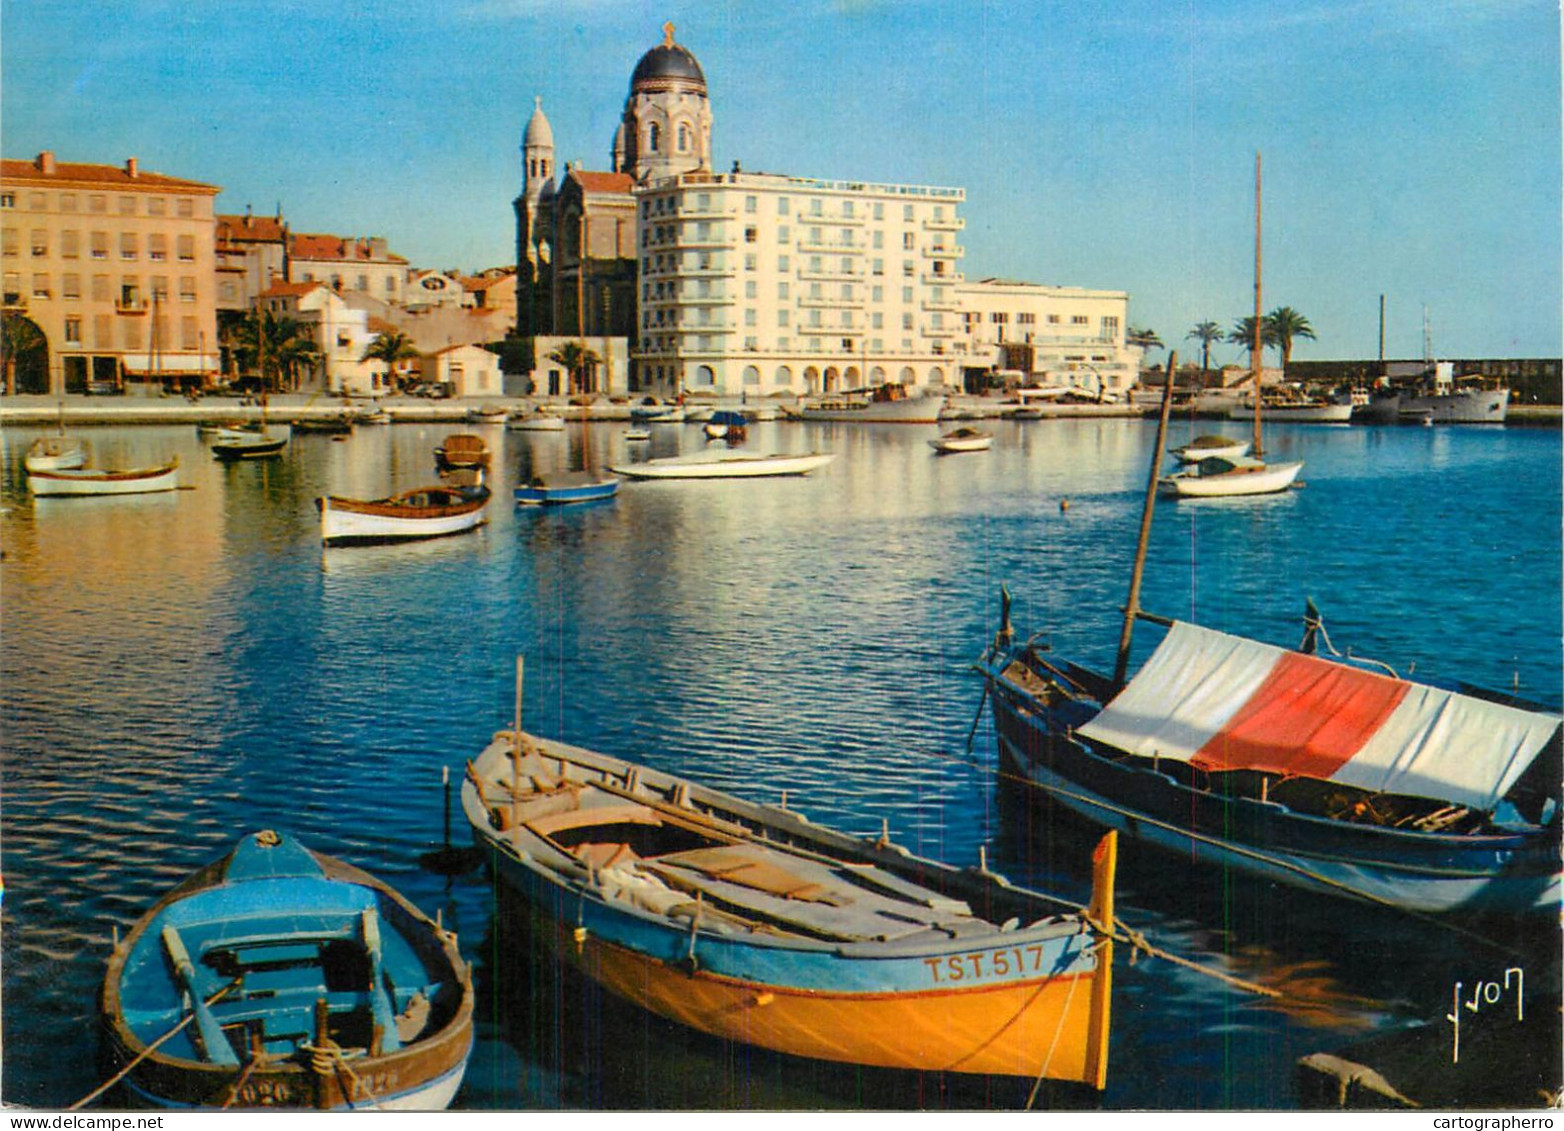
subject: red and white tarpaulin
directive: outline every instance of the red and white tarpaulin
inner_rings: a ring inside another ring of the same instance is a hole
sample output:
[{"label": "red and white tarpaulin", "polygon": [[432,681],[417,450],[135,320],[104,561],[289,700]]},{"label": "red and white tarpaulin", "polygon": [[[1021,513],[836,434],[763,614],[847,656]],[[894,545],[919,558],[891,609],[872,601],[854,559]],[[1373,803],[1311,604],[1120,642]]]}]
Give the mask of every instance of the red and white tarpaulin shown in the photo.
[{"label": "red and white tarpaulin", "polygon": [[1183,761],[1210,772],[1243,769],[1335,781],[1373,791],[1431,797],[1488,811],[1513,786],[1561,724],[1559,717],[1509,707],[1180,622],[1175,624],[1133,681],[1078,733],[1097,742],[1134,754]]}]

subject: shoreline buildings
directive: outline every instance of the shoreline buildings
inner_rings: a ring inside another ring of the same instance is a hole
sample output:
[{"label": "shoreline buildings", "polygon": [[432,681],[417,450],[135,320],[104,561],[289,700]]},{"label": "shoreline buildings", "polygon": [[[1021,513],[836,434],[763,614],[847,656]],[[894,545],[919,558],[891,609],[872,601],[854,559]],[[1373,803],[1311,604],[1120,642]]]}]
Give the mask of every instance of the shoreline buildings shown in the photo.
[{"label": "shoreline buildings", "polygon": [[631,362],[624,382],[597,383],[587,391],[738,396],[814,394],[897,383],[914,392],[983,385],[995,371],[1018,371],[1021,380],[1120,391],[1134,383],[1141,351],[1125,344],[1127,293],[988,281],[967,285],[961,272],[964,188],[837,180],[744,171],[716,172],[711,149],[713,114],[703,69],[666,23],[663,40],[638,60],[611,149],[612,169],[601,173],[569,165],[556,185],[554,135],[539,98],[523,135],[524,185],[514,204],[517,221],[517,335],[540,342],[563,337],[622,338]]}]

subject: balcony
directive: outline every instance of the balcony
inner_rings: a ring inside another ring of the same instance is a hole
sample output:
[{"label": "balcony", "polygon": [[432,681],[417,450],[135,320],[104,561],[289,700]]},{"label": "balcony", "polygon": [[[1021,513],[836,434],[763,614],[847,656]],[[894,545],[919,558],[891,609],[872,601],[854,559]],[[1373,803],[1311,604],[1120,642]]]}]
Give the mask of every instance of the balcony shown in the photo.
[{"label": "balcony", "polygon": [[926,247],[922,250],[924,256],[930,258],[964,258],[965,248],[959,245],[941,246]]},{"label": "balcony", "polygon": [[143,315],[147,313],[149,305],[145,299],[138,296],[132,295],[130,296],[122,296],[115,301],[115,312],[122,315]]},{"label": "balcony", "polygon": [[797,250],[801,253],[832,254],[839,255],[863,255],[867,249],[862,243],[832,243],[821,241],[811,241],[806,239],[799,242]]},{"label": "balcony", "polygon": [[937,300],[925,299],[920,302],[921,309],[925,311],[956,312],[961,310],[960,304],[953,300]]},{"label": "balcony", "polygon": [[847,298],[827,296],[800,296],[795,300],[800,307],[842,308],[844,307],[853,308],[861,307],[865,301],[861,298]]},{"label": "balcony", "polygon": [[693,233],[681,233],[672,241],[672,246],[681,249],[724,248],[729,246],[729,242],[726,236],[720,233],[714,233],[704,236]]},{"label": "balcony", "polygon": [[952,272],[941,273],[931,272],[924,272],[920,278],[923,283],[929,285],[947,285],[960,284],[964,282],[964,274]]},{"label": "balcony", "polygon": [[930,231],[947,231],[951,232],[963,230],[967,223],[964,218],[955,217],[948,219],[925,219],[922,224],[923,228]]},{"label": "balcony", "polygon": [[714,205],[704,207],[692,205],[677,209],[671,215],[677,219],[700,220],[704,219],[719,220],[731,218],[737,214],[734,208],[724,208]]},{"label": "balcony", "polygon": [[837,269],[830,270],[822,268],[818,270],[801,267],[796,272],[798,279],[843,282],[856,282],[864,277],[861,272],[849,271],[844,271]]},{"label": "balcony", "polygon": [[954,337],[962,331],[960,326],[927,326],[922,331],[922,336],[932,338],[949,338]]}]

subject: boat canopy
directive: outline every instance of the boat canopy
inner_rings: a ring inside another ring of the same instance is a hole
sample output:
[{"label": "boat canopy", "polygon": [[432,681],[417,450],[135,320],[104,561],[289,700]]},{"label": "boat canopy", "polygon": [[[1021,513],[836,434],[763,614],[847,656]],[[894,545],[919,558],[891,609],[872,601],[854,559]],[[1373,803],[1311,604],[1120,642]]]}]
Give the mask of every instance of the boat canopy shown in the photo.
[{"label": "boat canopy", "polygon": [[1176,621],[1158,648],[1123,691],[1078,732],[1088,739],[1137,755],[1182,761],[1209,772],[1244,769],[1333,781],[1376,792],[1429,797],[1489,811],[1508,793],[1559,729],[1561,718],[1447,691]]},{"label": "boat canopy", "polygon": [[713,425],[742,426],[746,425],[746,420],[742,413],[726,410],[721,410],[713,413],[709,423]]}]

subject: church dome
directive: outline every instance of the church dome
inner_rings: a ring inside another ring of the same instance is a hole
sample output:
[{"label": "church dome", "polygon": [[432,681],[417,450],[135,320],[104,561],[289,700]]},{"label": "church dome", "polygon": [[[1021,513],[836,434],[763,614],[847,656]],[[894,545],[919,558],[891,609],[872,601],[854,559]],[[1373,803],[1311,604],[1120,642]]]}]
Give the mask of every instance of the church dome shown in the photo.
[{"label": "church dome", "polygon": [[536,97],[535,108],[524,130],[523,147],[554,147],[554,140],[551,127],[541,107],[541,97]]},{"label": "church dome", "polygon": [[705,78],[699,63],[690,51],[673,41],[673,24],[664,24],[665,41],[646,52],[639,61],[632,75],[631,92],[643,89],[664,89],[671,83],[687,82],[697,84],[704,94]]}]

